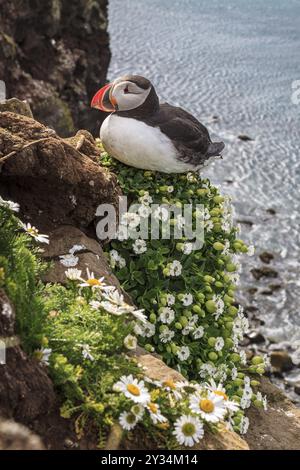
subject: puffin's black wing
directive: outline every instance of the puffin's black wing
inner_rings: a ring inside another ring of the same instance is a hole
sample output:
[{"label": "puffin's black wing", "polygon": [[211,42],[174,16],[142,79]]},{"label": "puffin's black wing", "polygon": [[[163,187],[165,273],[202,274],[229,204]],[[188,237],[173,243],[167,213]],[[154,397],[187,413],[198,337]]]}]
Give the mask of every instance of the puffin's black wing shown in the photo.
[{"label": "puffin's black wing", "polygon": [[160,105],[158,112],[149,119],[148,123],[155,127],[159,127],[161,131],[171,139],[178,152],[179,158],[187,163],[198,165],[203,163],[212,156],[217,156],[224,149],[224,144],[220,143],[212,144],[208,131],[205,126],[200,123],[196,118],[181,108],[169,105],[168,102]]}]

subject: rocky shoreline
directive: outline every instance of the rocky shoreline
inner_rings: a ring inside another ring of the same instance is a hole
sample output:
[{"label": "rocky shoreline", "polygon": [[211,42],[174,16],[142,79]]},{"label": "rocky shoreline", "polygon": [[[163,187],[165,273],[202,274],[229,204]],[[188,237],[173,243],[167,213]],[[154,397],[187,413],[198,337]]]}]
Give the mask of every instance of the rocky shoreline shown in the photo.
[{"label": "rocky shoreline", "polygon": [[[278,255],[269,251],[257,250],[251,261],[247,260],[244,268],[244,272],[241,277],[242,281],[240,289],[238,293],[239,300],[243,306],[248,317],[250,325],[250,331],[245,337],[242,343],[243,348],[250,354],[255,354],[257,353],[266,354],[270,357],[271,367],[270,371],[268,372],[270,380],[285,392],[292,402],[299,406],[300,402],[300,363],[298,354],[288,342],[284,343],[273,336],[269,336],[266,326],[268,322],[268,315],[274,308],[274,303],[279,302],[280,298],[285,292],[285,284],[280,271],[280,260]],[[240,220],[241,225],[252,226],[254,222]],[[267,213],[272,217],[276,217],[276,212],[271,208]]]}]

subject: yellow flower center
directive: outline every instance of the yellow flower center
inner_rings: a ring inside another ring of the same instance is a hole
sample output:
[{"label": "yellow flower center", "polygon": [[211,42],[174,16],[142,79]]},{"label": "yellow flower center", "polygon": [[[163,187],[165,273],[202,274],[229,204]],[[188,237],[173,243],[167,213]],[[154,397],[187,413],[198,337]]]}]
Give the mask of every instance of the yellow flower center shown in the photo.
[{"label": "yellow flower center", "polygon": [[165,386],[170,388],[171,389],[176,389],[175,383],[174,383],[172,379],[169,379],[165,381],[164,384]]},{"label": "yellow flower center", "polygon": [[37,236],[38,234],[38,230],[34,227],[28,229],[28,233],[32,235],[33,236]]},{"label": "yellow flower center", "polygon": [[156,414],[158,410],[158,406],[154,403],[150,402],[148,406],[151,412],[155,414]]},{"label": "yellow flower center", "polygon": [[135,386],[137,385],[132,384],[128,384],[127,386],[127,390],[133,395],[138,396],[140,396],[140,391],[139,387]]},{"label": "yellow flower center", "polygon": [[185,436],[189,437],[194,435],[196,431],[195,425],[192,423],[185,423],[182,427],[182,431]]},{"label": "yellow flower center", "polygon": [[97,279],[93,278],[91,278],[86,281],[88,285],[89,284],[91,286],[97,286],[101,285],[101,282]]},{"label": "yellow flower center", "polygon": [[126,418],[126,420],[128,424],[132,424],[135,423],[136,419],[135,415],[133,413],[129,413]]},{"label": "yellow flower center", "polygon": [[228,397],[225,392],[218,390],[214,390],[214,393],[219,396],[221,396],[225,399],[223,400],[228,400]]},{"label": "yellow flower center", "polygon": [[214,410],[214,404],[211,400],[207,399],[202,399],[199,403],[199,405],[200,409],[206,413],[212,413]]}]

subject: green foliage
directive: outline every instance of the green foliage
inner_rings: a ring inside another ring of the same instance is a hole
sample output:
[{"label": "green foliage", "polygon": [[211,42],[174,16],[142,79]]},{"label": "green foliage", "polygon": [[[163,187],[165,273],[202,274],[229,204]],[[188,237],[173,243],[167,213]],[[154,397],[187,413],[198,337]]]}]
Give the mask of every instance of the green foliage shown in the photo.
[{"label": "green foliage", "polygon": [[29,352],[33,352],[38,347],[40,347],[43,335],[42,328],[45,316],[43,305],[43,286],[39,279],[46,267],[37,256],[37,248],[33,246],[32,239],[21,229],[19,219],[13,215],[9,209],[0,206],[0,271],[2,271],[2,278],[0,275],[0,287],[3,286],[16,309],[17,331],[21,338],[24,349]]},{"label": "green foliage", "polygon": [[[213,378],[224,383],[228,395],[246,409],[255,399],[255,393],[248,388],[249,380],[245,373],[263,374],[265,369],[264,359],[258,364],[247,365],[245,353],[238,350],[238,343],[249,326],[241,307],[237,306],[235,299],[235,291],[239,276],[240,264],[237,256],[245,252],[251,255],[252,247],[248,247],[237,237],[237,230],[233,225],[230,198],[221,196],[217,188],[211,185],[209,180],[200,178],[197,174],[163,174],[146,171],[140,171],[112,160],[105,153],[103,157],[104,165],[116,173],[120,186],[131,203],[142,204],[142,209],[135,212],[140,220],[147,217],[144,209],[149,203],[170,206],[182,207],[186,204],[193,204],[193,230],[200,213],[196,211],[197,204],[203,206],[201,215],[204,219],[204,244],[200,249],[191,250],[188,238],[176,239],[171,231],[171,239],[152,240],[150,235],[151,227],[149,222],[149,236],[141,250],[137,249],[135,241],[130,238],[126,239],[113,240],[107,248],[108,256],[117,276],[124,287],[130,294],[139,308],[144,308],[147,313],[149,324],[147,330],[141,325],[135,330],[139,337],[139,341],[147,350],[159,353],[167,364],[176,368],[190,380],[203,381]],[[173,219],[171,214],[171,225],[175,226],[181,222],[178,218]],[[237,374],[242,374],[244,378],[237,380]],[[175,261],[177,272],[173,273]]]}]

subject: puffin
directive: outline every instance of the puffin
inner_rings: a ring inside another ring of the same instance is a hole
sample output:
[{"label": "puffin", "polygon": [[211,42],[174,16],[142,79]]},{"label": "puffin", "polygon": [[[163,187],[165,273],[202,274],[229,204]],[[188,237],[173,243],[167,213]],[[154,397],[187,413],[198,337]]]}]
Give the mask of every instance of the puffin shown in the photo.
[{"label": "puffin", "polygon": [[111,114],[101,123],[100,138],[104,148],[109,155],[125,164],[139,169],[155,171],[166,173],[183,173],[200,170],[212,159],[220,157],[225,146],[223,142],[212,142],[207,128],[192,115],[183,109],[166,103],[160,103],[154,87],[148,79],[138,75],[125,75],[102,87],[94,96],[91,102],[92,107]]}]

